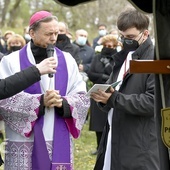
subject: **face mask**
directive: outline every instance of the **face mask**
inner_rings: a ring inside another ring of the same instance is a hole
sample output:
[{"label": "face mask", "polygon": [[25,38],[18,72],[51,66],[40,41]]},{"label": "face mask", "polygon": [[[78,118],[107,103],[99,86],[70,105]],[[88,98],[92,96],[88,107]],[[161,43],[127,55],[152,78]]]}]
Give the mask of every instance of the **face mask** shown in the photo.
[{"label": "face mask", "polygon": [[11,51],[16,51],[21,49],[23,47],[19,46],[12,46],[10,47]]},{"label": "face mask", "polygon": [[69,38],[68,38],[66,34],[58,34],[57,40],[56,43],[56,47],[60,49],[60,50],[64,50],[68,43]]},{"label": "face mask", "polygon": [[117,52],[116,49],[111,48],[103,47],[102,52],[103,55],[107,55],[111,56]]},{"label": "face mask", "polygon": [[122,41],[124,50],[129,51],[135,51],[139,46],[139,45],[138,41],[130,39],[124,38]]},{"label": "face mask", "polygon": [[57,41],[65,41],[68,37],[67,38],[66,34],[58,34]]},{"label": "face mask", "polygon": [[105,36],[106,34],[106,30],[99,30],[99,35],[101,36]]},{"label": "face mask", "polygon": [[25,34],[24,37],[27,41],[31,40],[31,36],[29,34]]},{"label": "face mask", "polygon": [[86,44],[87,38],[80,36],[79,36],[77,40],[77,42],[80,46],[84,46]]}]

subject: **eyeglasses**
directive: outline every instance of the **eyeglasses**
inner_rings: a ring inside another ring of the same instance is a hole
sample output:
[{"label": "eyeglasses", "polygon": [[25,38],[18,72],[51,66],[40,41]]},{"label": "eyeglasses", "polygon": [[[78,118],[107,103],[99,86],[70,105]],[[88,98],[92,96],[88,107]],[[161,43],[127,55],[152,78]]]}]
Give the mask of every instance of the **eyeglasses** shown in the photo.
[{"label": "eyeglasses", "polygon": [[133,44],[133,40],[135,40],[142,32],[142,34],[138,40],[137,40],[138,42],[141,38],[143,34],[143,31],[142,31],[137,35],[132,35],[127,38],[122,35],[119,36],[118,39],[120,41],[123,43],[124,42],[129,45],[132,44]]}]

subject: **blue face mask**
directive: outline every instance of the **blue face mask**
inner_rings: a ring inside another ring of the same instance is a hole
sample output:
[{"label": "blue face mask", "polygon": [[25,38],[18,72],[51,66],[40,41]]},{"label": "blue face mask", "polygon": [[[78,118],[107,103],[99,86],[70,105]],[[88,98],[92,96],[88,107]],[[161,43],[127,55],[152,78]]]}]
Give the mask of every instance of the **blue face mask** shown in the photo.
[{"label": "blue face mask", "polygon": [[80,46],[84,46],[86,44],[87,38],[85,37],[79,36],[77,40],[77,42]]},{"label": "blue face mask", "polygon": [[101,36],[105,36],[106,34],[106,30],[99,30],[99,35]]}]

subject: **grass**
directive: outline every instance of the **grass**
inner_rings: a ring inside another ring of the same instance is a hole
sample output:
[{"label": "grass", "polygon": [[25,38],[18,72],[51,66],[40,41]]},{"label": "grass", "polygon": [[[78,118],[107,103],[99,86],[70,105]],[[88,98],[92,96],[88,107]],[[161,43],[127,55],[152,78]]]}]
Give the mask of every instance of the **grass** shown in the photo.
[{"label": "grass", "polygon": [[80,137],[79,139],[74,140],[74,170],[93,170],[96,159],[96,156],[94,156],[90,155],[90,152],[94,151],[96,147],[96,138],[95,133],[88,130],[89,126],[89,123],[87,123],[85,124]]},{"label": "grass", "polygon": [[[93,170],[96,159],[96,156],[94,156],[90,155],[90,152],[94,151],[96,147],[96,138],[95,133],[88,130],[89,128],[89,123],[87,122],[84,126],[82,131],[81,134],[81,135],[78,139],[74,140],[74,170]],[[0,170],[4,170],[3,165],[2,167],[1,165]]]}]

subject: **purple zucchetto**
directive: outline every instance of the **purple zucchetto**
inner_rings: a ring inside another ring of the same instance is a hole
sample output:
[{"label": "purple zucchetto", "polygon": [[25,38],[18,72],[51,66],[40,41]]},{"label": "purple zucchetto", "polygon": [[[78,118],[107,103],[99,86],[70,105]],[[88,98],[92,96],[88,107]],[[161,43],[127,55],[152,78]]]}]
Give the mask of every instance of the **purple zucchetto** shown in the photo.
[{"label": "purple zucchetto", "polygon": [[51,16],[53,15],[49,12],[45,11],[41,11],[34,13],[31,17],[29,22],[29,26],[31,26],[36,22],[41,20],[47,17]]}]

